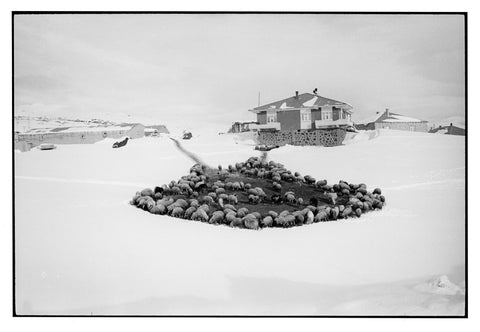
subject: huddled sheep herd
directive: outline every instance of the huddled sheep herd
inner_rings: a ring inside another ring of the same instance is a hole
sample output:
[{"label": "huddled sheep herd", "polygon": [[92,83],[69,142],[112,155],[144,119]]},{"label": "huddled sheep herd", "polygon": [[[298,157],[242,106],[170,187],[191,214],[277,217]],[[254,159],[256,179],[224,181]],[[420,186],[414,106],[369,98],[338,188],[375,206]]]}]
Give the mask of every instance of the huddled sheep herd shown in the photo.
[{"label": "huddled sheep herd", "polygon": [[230,165],[226,169],[220,166],[215,170],[199,164],[192,166],[189,174],[176,181],[172,181],[167,185],[158,186],[153,189],[148,188],[136,193],[130,203],[153,214],[168,215],[172,217],[249,229],[259,229],[267,227],[289,227],[341,219],[356,218],[371,210],[382,209],[385,203],[385,198],[378,187],[369,193],[365,184],[350,184],[342,180],[330,186],[326,180],[317,180],[310,175],[303,176],[297,172],[293,173],[280,164],[272,161],[267,162],[257,157],[251,157],[247,161]]}]

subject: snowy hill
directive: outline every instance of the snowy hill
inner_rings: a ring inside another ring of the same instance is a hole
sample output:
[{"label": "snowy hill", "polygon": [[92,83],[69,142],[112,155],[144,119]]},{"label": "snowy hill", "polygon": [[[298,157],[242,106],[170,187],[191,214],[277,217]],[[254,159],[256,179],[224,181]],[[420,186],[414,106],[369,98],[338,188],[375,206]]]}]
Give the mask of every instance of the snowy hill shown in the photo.
[{"label": "snowy hill", "polygon": [[[459,289],[464,282],[465,242],[465,173],[463,137],[394,131],[381,131],[379,136],[351,141],[348,145],[330,148],[288,146],[270,151],[268,158],[282,163],[289,169],[333,182],[341,180],[367,184],[368,188],[381,187],[388,203],[382,211],[369,213],[358,219],[314,224],[295,228],[248,231],[155,215],[130,206],[128,202],[137,190],[169,182],[186,174],[193,162],[177,150],[168,137],[134,139],[121,149],[112,149],[109,141],[88,145],[62,145],[51,151],[34,150],[15,154],[16,288],[17,312],[21,314],[161,314],[338,315],[463,315],[465,295]],[[197,154],[209,165],[228,165],[258,154],[248,139],[242,140],[232,135],[194,134],[192,140],[182,142],[185,148]],[[427,291],[446,286],[449,292]]]}]

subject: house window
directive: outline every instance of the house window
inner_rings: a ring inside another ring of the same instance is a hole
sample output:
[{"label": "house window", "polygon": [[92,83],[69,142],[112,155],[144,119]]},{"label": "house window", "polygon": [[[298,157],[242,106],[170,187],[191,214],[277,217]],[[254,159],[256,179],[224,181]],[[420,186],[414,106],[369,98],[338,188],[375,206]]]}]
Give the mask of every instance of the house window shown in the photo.
[{"label": "house window", "polygon": [[311,121],[311,117],[310,113],[301,113],[301,121],[307,122]]},{"label": "house window", "polygon": [[330,110],[323,110],[322,113],[322,120],[332,120],[332,111]]},{"label": "house window", "polygon": [[271,114],[267,114],[267,123],[270,123],[277,122],[277,118],[276,113],[269,113]]}]

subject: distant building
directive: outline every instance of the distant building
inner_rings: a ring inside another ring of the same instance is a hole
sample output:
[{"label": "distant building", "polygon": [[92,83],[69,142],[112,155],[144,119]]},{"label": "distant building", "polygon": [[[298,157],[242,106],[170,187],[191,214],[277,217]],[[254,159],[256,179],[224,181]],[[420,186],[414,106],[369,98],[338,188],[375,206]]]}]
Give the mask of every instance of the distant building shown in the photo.
[{"label": "distant building", "polygon": [[128,135],[132,139],[146,136],[144,132],[145,128],[142,124],[129,124],[125,123],[117,126],[97,126],[75,127],[38,128],[30,130],[24,133],[16,133],[14,137],[14,148],[23,151],[27,151],[34,147],[44,143],[63,144],[91,144],[102,140],[105,138],[120,138]]},{"label": "distant building", "polygon": [[257,115],[257,121],[258,125],[251,125],[250,128],[255,130],[267,130],[290,131],[305,130],[327,128],[344,127],[352,125],[351,119],[352,111],[352,106],[344,102],[334,100],[317,95],[315,88],[314,93],[308,93],[298,94],[298,90],[294,96],[274,102],[263,105],[249,110]]},{"label": "distant building", "polygon": [[452,135],[456,135],[465,136],[465,129],[460,127],[454,126],[451,122],[449,126],[440,126],[436,128],[432,128],[429,132],[430,133],[443,134]]},{"label": "distant building", "polygon": [[427,132],[428,128],[427,121],[418,119],[411,117],[406,116],[391,112],[387,108],[386,111],[371,118],[355,124],[355,128],[362,130],[387,129],[410,131],[423,132]]},{"label": "distant building", "polygon": [[166,126],[164,125],[148,125],[150,126],[145,126],[145,136],[158,136],[158,135],[163,133],[165,134],[169,134],[169,132]]}]

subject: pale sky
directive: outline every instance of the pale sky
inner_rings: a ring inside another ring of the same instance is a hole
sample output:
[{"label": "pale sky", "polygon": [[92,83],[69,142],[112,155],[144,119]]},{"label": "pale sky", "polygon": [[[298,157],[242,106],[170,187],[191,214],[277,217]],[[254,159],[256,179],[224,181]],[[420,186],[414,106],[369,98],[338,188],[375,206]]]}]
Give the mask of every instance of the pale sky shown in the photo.
[{"label": "pale sky", "polygon": [[189,126],[208,122],[228,127],[234,121],[256,120],[249,109],[257,106],[260,91],[262,104],[275,101],[318,88],[318,95],[350,103],[354,109],[354,121],[366,118],[387,107],[393,112],[434,122],[451,117],[464,118],[464,16],[432,15],[249,15],[228,15],[170,14],[166,15],[34,15],[16,16],[14,22],[15,115],[43,115],[88,118],[117,119]]}]

